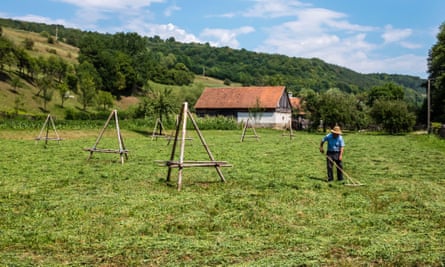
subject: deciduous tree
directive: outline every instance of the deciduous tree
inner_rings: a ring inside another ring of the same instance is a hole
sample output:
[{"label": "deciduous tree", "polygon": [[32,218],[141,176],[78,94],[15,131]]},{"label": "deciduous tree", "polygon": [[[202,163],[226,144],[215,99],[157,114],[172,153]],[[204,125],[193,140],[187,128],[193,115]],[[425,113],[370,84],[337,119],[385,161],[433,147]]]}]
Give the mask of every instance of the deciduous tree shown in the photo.
[{"label": "deciduous tree", "polygon": [[429,52],[428,63],[428,69],[429,77],[431,84],[431,111],[432,109],[431,117],[433,121],[439,121],[445,124],[445,22],[440,27],[437,36],[437,43],[431,48]]},{"label": "deciduous tree", "polygon": [[404,101],[400,100],[376,100],[371,110],[371,115],[377,124],[381,125],[383,129],[387,131],[388,133],[395,134],[403,132],[407,132],[411,130],[415,123],[415,115],[411,112],[408,111],[407,105]]}]

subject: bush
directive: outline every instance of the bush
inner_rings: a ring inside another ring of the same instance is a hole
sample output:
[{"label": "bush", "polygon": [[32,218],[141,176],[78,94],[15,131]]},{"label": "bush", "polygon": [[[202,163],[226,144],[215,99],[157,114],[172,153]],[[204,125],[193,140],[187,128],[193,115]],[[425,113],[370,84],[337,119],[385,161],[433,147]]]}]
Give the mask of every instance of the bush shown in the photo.
[{"label": "bush", "polygon": [[371,111],[371,116],[375,121],[376,123],[381,125],[383,129],[389,133],[394,134],[411,131],[415,123],[415,115],[408,111],[407,104],[400,100],[393,101],[385,100],[377,100],[374,104]]}]

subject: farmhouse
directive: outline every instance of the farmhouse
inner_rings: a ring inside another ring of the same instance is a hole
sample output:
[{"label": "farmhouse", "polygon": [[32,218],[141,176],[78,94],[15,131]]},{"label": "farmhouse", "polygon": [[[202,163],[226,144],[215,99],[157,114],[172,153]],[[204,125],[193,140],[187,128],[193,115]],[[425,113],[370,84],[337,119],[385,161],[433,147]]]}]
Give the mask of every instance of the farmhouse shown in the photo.
[{"label": "farmhouse", "polygon": [[293,111],[292,127],[295,129],[301,130],[302,129],[306,129],[308,126],[309,121],[306,118],[306,113],[303,109],[301,105],[301,98],[297,97],[296,97],[289,96],[290,100]]},{"label": "farmhouse", "polygon": [[195,111],[198,116],[223,116],[236,118],[237,122],[244,122],[250,119],[255,121],[255,125],[262,127],[276,128],[280,128],[288,125],[292,115],[292,108],[287,90],[284,86],[265,86],[261,87],[234,87],[212,88],[205,88],[195,105]]}]

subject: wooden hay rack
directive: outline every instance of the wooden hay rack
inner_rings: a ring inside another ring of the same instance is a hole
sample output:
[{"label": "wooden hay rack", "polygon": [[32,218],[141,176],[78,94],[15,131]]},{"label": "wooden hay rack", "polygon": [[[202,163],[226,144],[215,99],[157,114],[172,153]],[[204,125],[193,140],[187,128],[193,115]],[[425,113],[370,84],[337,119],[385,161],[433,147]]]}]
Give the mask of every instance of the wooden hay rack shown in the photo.
[{"label": "wooden hay rack", "polygon": [[[54,121],[52,116],[50,115],[52,114],[48,114],[44,123],[38,136],[35,138],[36,142],[36,143],[41,140],[45,140],[45,146],[50,140],[55,141],[57,141],[60,145],[60,141],[64,140],[61,138],[60,137],[56,129]],[[50,137],[49,133],[50,123],[55,135],[55,137]],[[44,131],[45,131],[45,135],[43,136]]]},{"label": "wooden hay rack", "polygon": [[[178,168],[178,173],[177,188],[179,192],[182,187],[182,176],[184,168],[195,167],[214,167],[218,174],[222,183],[226,181],[221,170],[221,167],[230,167],[231,165],[224,161],[216,161],[207,144],[196,122],[191,114],[188,109],[188,103],[184,101],[181,111],[176,128],[170,159],[166,161],[156,161],[160,166],[164,166],[168,167],[168,171],[166,181],[170,183],[171,177],[171,172],[173,168]],[[197,134],[201,142],[207,153],[210,160],[208,161],[199,161],[185,160],[184,157],[186,136],[187,122],[188,117],[192,123]],[[180,144],[179,159],[175,160],[176,150],[178,144],[178,140]]]},{"label": "wooden hay rack", "polygon": [[289,120],[287,124],[284,125],[284,129],[282,135],[283,136],[289,136],[291,140],[292,140],[292,139],[294,135],[292,127],[292,120]]},{"label": "wooden hay rack", "polygon": [[[256,138],[257,141],[259,141],[259,136],[257,134],[253,123],[250,122],[251,118],[248,118],[244,124],[243,127],[243,129],[241,137],[241,142],[243,142],[245,138],[246,137]],[[248,129],[250,129],[252,130],[252,134],[248,135],[246,135]]]},{"label": "wooden hay rack", "polygon": [[[115,153],[120,155],[120,160],[122,165],[124,162],[124,156],[126,160],[127,158],[128,160],[128,151],[125,147],[119,125],[117,110],[113,110],[110,114],[104,126],[100,132],[92,148],[86,148],[83,150],[90,152],[88,159],[89,161],[92,157],[94,152],[105,153]],[[107,149],[99,148],[97,147],[100,141],[112,118],[114,118],[115,122],[116,129],[119,148],[120,149]]]}]

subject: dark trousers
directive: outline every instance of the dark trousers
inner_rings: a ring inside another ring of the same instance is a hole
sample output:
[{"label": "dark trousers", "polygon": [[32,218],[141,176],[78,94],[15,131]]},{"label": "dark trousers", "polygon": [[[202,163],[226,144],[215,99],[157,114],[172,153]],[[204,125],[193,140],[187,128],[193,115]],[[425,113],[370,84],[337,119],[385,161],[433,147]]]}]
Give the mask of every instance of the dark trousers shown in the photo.
[{"label": "dark trousers", "polygon": [[334,161],[337,166],[336,170],[337,168],[337,180],[343,180],[343,175],[342,171],[343,167],[342,162],[339,158],[340,152],[334,152],[328,151],[327,154],[327,169],[328,181],[332,181],[333,179],[333,171]]}]

